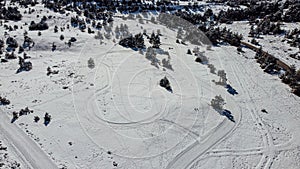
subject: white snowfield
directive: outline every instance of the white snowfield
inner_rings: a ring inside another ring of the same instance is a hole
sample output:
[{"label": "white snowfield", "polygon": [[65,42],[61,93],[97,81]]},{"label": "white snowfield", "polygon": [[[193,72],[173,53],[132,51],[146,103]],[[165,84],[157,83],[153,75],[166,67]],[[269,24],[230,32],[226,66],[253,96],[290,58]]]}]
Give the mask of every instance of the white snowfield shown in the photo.
[{"label": "white snowfield", "polygon": [[[22,168],[48,169],[61,168],[108,169],[112,168],[133,169],[147,168],[159,169],[166,168],[170,169],[231,168],[270,168],[279,169],[283,168],[296,169],[300,168],[300,99],[289,92],[290,88],[282,83],[278,77],[264,73],[254,59],[255,52],[244,48],[245,53],[238,54],[236,48],[224,45],[207,50],[205,46],[199,46],[211,63],[219,70],[225,70],[229,84],[239,93],[233,96],[223,87],[212,82],[220,80],[217,75],[210,72],[206,65],[195,62],[195,56],[186,54],[188,49],[193,50],[195,46],[191,44],[184,45],[175,43],[177,31],[154,23],[141,24],[134,20],[123,20],[115,17],[112,31],[122,23],[127,25],[131,33],[136,34],[146,30],[148,35],[160,28],[161,34],[161,51],[158,51],[157,58],[161,61],[169,57],[163,52],[168,52],[173,70],[166,69],[159,65],[157,69],[141,52],[120,46],[114,35],[109,39],[105,39],[101,42],[92,35],[72,27],[64,32],[53,33],[54,25],[63,26],[70,22],[68,17],[50,12],[48,13],[60,19],[51,19],[47,21],[50,27],[39,36],[35,30],[27,34],[36,42],[36,46],[27,52],[34,67],[30,72],[15,73],[18,67],[18,60],[11,60],[7,63],[0,63],[0,94],[11,101],[10,106],[1,106],[0,119],[1,136],[9,140],[8,148],[18,159]],[[221,115],[210,106],[210,101],[217,95],[221,95],[226,103],[224,107],[232,113],[235,123]],[[27,106],[35,112],[31,114],[22,116],[11,124],[12,112]],[[169,80],[174,93],[172,93],[159,86],[159,81],[166,76]],[[40,20],[36,16],[39,11],[32,15],[26,14],[22,22],[12,23],[21,25],[32,20]],[[23,38],[23,31],[7,32],[22,44]],[[53,117],[50,123],[47,127],[42,121],[46,111]],[[68,41],[72,36],[78,40],[69,47],[63,43]],[[48,66],[60,73],[46,76]],[[96,66],[90,69],[87,62],[92,57]],[[51,46],[54,41],[58,49],[51,52]],[[33,122],[34,116],[38,116],[42,119],[37,123]],[[59,35],[65,35],[65,40],[60,42]],[[150,46],[149,41],[145,36],[145,46]],[[42,9],[46,11],[39,4],[35,9]],[[264,108],[268,113],[261,112]],[[103,35],[106,30],[100,30]],[[1,33],[4,27],[0,27]]]}]

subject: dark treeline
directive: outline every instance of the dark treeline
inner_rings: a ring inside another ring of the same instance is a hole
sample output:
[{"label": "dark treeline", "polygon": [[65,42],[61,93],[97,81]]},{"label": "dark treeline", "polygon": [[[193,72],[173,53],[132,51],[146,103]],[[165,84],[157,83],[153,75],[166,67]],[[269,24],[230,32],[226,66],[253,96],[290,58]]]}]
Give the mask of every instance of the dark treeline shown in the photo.
[{"label": "dark treeline", "polygon": [[[221,11],[218,16],[218,20],[222,23],[224,23],[234,21],[238,21],[247,20],[252,21],[259,18],[261,19],[265,17],[267,17],[273,22],[283,21],[286,22],[299,22],[300,20],[300,6],[299,1],[295,0],[288,0],[284,2],[280,1],[270,2],[266,1],[250,0],[231,0],[229,1],[223,2],[230,6],[233,6],[237,8],[233,8],[229,9],[226,11]],[[239,8],[239,5],[243,5],[247,7],[243,9]],[[286,10],[286,12],[285,13],[282,11]]]}]

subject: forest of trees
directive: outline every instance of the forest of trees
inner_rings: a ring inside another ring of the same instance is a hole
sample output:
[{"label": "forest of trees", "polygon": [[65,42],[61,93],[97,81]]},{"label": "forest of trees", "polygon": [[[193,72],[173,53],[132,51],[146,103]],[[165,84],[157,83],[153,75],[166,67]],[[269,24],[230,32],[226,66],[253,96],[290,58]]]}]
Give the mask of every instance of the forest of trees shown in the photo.
[{"label": "forest of trees", "polygon": [[124,47],[137,49],[141,48],[145,48],[144,40],[143,36],[144,35],[140,33],[135,35],[133,35],[135,36],[131,35],[128,37],[121,40],[120,40],[119,44]]}]

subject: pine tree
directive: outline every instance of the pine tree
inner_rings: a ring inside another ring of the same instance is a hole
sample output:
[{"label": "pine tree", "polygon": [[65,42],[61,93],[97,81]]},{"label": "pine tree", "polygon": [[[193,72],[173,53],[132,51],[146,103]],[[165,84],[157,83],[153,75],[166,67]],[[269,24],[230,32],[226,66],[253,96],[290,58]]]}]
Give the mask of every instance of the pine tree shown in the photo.
[{"label": "pine tree", "polygon": [[153,48],[159,48],[159,47],[161,43],[160,44],[160,39],[159,35],[155,35],[154,31],[151,35],[149,42],[151,43]]}]

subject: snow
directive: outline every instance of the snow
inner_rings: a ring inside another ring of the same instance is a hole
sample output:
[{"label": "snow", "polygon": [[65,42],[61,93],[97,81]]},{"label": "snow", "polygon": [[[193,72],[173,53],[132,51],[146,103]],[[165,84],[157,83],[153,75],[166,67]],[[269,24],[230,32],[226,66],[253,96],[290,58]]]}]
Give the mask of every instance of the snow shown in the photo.
[{"label": "snow", "polygon": [[[268,53],[278,58],[289,65],[295,65],[298,70],[300,67],[300,61],[289,56],[290,54],[294,54],[300,51],[299,50],[298,48],[292,47],[286,42],[287,41],[283,42],[282,41],[284,38],[284,34],[280,35],[275,35],[277,36],[269,35],[261,35],[262,38],[256,38],[257,42],[261,45],[263,49],[267,49]],[[238,33],[243,35],[244,39],[245,42],[250,41],[253,39],[250,37],[248,37],[250,30],[251,26],[248,21],[240,21],[236,22],[233,22],[233,24],[225,25],[227,24],[222,24],[222,26],[226,27],[232,30],[232,32],[238,32]],[[286,31],[295,29],[300,24],[296,23],[282,23],[282,24],[281,28]]]},{"label": "snow", "polygon": [[19,158],[18,160],[20,160],[25,163],[23,165],[27,168],[56,168],[56,166],[38,146],[33,140],[27,138],[27,135],[20,129],[15,125],[10,125],[10,121],[6,115],[2,112],[0,114],[1,118],[3,121],[1,124],[0,128],[2,133],[6,139],[10,141],[10,149],[11,147],[15,148]]},{"label": "snow", "polygon": [[[1,63],[0,71],[1,83],[0,88],[1,94],[13,102],[8,106],[1,106],[0,119],[1,139],[5,138],[9,150],[16,160],[20,162],[22,168],[100,168],[160,168],[269,168],[281,168],[285,166],[292,168],[299,168],[300,123],[299,106],[300,99],[290,93],[289,87],[282,83],[278,77],[264,73],[253,58],[254,52],[246,48],[244,54],[237,54],[236,48],[228,46],[214,47],[207,51],[205,46],[200,46],[200,50],[209,58],[209,62],[219,70],[225,70],[229,83],[239,94],[234,96],[230,95],[223,86],[216,85],[213,80],[217,81],[220,77],[210,73],[207,66],[195,62],[195,56],[185,54],[187,50],[196,47],[192,44],[184,45],[176,43],[176,31],[152,23],[140,24],[136,21],[115,18],[114,25],[127,24],[131,33],[136,34],[146,29],[148,34],[159,29],[163,32],[161,49],[169,52],[173,70],[163,70],[162,65],[157,69],[139,52],[122,47],[105,38],[103,45],[93,36],[73,28],[54,34],[53,29],[56,24],[62,26],[69,22],[69,17],[51,12],[48,13],[60,19],[50,19],[48,23],[50,28],[38,36],[36,31],[28,31],[30,37],[36,42],[36,46],[28,53],[33,66],[32,71],[15,74],[18,67],[17,60],[11,60],[7,63]],[[209,104],[216,95],[221,95],[226,102],[225,108],[231,111],[235,120],[235,124],[214,110]],[[34,110],[33,114],[21,117],[14,123],[10,124],[11,113],[27,106]],[[160,87],[158,83],[165,75],[170,81],[174,93],[171,93]],[[51,114],[52,119],[48,127],[42,124],[44,112]],[[23,40],[23,30],[8,33],[12,36],[16,36],[19,43]],[[63,43],[71,37],[76,37],[77,41],[70,48]],[[20,25],[35,18],[34,15],[25,15],[24,19],[16,24]],[[60,72],[56,75],[46,76],[48,66]],[[87,63],[91,57],[95,63],[95,69],[88,68]],[[237,23],[236,31],[243,33],[243,23]],[[168,55],[158,54],[158,60],[167,59]],[[40,116],[41,122],[33,123],[34,116]],[[54,41],[58,49],[51,52],[51,46]],[[58,39],[62,33],[65,37],[64,42]],[[260,109],[266,109],[268,113],[263,113]],[[264,46],[272,52],[270,46]],[[43,6],[36,6],[37,11]],[[146,46],[150,45],[145,38]],[[114,161],[118,166],[114,166]]]}]

